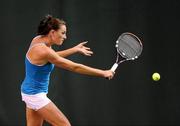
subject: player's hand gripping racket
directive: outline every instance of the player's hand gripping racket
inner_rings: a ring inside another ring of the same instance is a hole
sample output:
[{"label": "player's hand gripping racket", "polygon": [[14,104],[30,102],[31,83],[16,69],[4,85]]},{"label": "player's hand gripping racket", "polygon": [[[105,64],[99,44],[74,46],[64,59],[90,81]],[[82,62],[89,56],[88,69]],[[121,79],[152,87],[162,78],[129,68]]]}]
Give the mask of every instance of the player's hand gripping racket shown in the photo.
[{"label": "player's hand gripping racket", "polygon": [[117,56],[116,61],[112,67],[111,69],[114,73],[120,63],[125,62],[123,61],[128,61],[137,59],[140,55],[143,49],[143,46],[140,39],[135,35],[131,33],[127,32],[121,34],[116,42],[116,45],[115,46],[117,50]]}]

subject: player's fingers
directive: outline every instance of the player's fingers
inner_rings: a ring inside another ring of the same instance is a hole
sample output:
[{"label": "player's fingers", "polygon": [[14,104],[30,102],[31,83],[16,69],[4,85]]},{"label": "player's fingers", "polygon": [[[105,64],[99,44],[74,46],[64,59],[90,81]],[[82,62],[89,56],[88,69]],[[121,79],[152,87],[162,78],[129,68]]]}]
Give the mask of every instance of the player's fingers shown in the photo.
[{"label": "player's fingers", "polygon": [[79,43],[82,45],[86,45],[84,44],[88,43],[88,41],[86,41]]},{"label": "player's fingers", "polygon": [[94,53],[91,51],[86,51],[88,50],[84,51],[84,54],[87,55],[92,55]]},{"label": "player's fingers", "polygon": [[115,73],[116,72],[112,71],[114,77],[115,74]]},{"label": "player's fingers", "polygon": [[93,54],[93,52],[91,51],[87,51],[88,54]]},{"label": "player's fingers", "polygon": [[94,53],[85,53],[86,56],[90,56]]},{"label": "player's fingers", "polygon": [[91,56],[91,54],[84,54],[87,56]]},{"label": "player's fingers", "polygon": [[85,47],[84,45],[84,49],[88,50],[92,50],[88,47]]}]

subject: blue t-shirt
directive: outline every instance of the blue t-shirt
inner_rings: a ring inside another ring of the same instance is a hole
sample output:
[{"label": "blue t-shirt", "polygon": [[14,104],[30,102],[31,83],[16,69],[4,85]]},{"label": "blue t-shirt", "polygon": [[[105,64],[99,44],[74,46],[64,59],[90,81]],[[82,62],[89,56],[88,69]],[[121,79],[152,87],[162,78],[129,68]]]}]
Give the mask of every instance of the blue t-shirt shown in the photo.
[{"label": "blue t-shirt", "polygon": [[26,71],[26,75],[24,81],[22,83],[21,88],[21,92],[26,94],[30,94],[30,95],[39,93],[43,92],[48,93],[48,89],[50,76],[52,69],[53,71],[54,65],[54,64],[49,63],[49,62],[44,65],[41,66],[35,65],[31,63],[30,62],[27,58],[26,56],[25,61]]}]

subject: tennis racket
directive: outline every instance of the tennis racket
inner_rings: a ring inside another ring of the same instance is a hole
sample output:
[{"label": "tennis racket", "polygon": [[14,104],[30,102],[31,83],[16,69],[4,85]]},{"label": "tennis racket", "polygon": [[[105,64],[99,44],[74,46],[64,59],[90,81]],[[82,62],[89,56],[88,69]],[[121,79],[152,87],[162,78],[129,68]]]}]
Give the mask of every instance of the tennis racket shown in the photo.
[{"label": "tennis racket", "polygon": [[117,50],[117,54],[116,61],[112,67],[111,69],[114,73],[120,63],[122,63],[126,61],[129,61],[137,59],[141,54],[143,49],[143,46],[140,39],[135,35],[134,34],[129,32],[124,32],[126,33],[122,33],[119,37],[116,42],[116,45],[115,46]]}]

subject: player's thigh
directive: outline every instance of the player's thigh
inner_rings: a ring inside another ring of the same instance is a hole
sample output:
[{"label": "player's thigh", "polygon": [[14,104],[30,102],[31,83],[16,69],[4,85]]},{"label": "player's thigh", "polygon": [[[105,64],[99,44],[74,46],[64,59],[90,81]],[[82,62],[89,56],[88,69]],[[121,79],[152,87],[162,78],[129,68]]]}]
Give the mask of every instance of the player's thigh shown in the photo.
[{"label": "player's thigh", "polygon": [[51,102],[42,108],[38,110],[38,112],[43,118],[45,120],[54,126],[70,126],[70,124],[68,120],[65,116],[56,106],[53,102]]},{"label": "player's thigh", "polygon": [[34,110],[29,108],[26,108],[26,114],[27,126],[42,126],[43,122],[43,117],[42,119],[41,115],[38,114],[37,111]]}]

